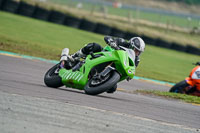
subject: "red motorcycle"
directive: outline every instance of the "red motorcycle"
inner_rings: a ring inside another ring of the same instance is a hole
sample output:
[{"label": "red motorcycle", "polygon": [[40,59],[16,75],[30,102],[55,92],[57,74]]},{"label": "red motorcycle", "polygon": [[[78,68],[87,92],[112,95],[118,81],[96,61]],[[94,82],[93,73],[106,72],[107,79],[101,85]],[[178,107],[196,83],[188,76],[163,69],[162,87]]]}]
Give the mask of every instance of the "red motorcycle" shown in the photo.
[{"label": "red motorcycle", "polygon": [[200,96],[200,62],[198,62],[193,65],[195,65],[197,66],[193,68],[189,76],[190,77],[184,78],[186,79],[182,81],[173,86],[169,91],[169,92],[180,93],[191,95],[198,96]]}]

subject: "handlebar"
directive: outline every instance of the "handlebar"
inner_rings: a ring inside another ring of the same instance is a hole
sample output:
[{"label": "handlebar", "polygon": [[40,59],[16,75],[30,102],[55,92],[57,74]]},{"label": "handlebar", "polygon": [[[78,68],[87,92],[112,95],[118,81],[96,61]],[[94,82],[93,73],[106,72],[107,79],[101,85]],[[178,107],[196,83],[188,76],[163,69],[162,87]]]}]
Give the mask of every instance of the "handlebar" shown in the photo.
[{"label": "handlebar", "polygon": [[200,65],[200,62],[195,62],[197,63],[193,63],[193,65]]}]

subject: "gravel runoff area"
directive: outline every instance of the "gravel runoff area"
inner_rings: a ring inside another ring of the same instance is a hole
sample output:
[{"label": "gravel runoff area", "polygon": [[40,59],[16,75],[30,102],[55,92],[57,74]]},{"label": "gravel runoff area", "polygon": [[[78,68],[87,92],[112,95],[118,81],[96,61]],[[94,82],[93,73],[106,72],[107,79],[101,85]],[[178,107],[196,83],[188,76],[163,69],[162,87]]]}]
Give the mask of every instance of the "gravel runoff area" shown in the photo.
[{"label": "gravel runoff area", "polygon": [[0,131],[3,133],[22,133],[26,132],[31,133],[45,133],[43,132],[52,133],[106,133],[131,133],[135,132],[140,133],[186,133],[195,133],[199,132],[196,129],[188,128],[184,126],[166,123],[161,122],[140,117],[103,110],[98,109],[85,106],[75,105],[54,100],[34,97],[20,95],[7,93],[0,91]]}]

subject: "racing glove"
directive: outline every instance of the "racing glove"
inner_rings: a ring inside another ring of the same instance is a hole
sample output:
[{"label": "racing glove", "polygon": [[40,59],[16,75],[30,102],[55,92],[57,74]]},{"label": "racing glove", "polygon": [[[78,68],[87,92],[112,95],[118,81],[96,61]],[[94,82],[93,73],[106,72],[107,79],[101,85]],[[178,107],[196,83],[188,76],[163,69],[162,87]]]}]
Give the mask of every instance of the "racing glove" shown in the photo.
[{"label": "racing glove", "polygon": [[105,36],[104,39],[105,42],[110,46],[115,49],[118,49],[117,43],[113,38],[109,36]]}]

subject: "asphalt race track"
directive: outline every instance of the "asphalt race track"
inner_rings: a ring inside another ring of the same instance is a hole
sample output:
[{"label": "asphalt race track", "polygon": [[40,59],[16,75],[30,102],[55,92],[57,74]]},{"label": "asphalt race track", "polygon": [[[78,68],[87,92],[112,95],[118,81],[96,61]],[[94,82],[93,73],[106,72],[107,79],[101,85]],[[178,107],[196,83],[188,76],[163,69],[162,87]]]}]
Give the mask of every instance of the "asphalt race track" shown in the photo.
[{"label": "asphalt race track", "polygon": [[184,133],[199,132],[200,124],[200,105],[194,105],[175,100],[160,98],[153,96],[147,96],[139,94],[135,94],[127,93],[126,90],[147,89],[153,89],[165,91],[169,90],[169,86],[166,86],[138,80],[134,80],[127,82],[123,82],[118,85],[119,90],[113,94],[104,93],[97,96],[86,95],[83,91],[63,87],[56,89],[46,87],[43,82],[44,73],[55,64],[50,63],[37,60],[33,60],[10,56],[0,55],[0,130],[3,132],[46,132],[51,133],[56,132],[68,132],[73,133],[77,132],[100,133],[107,132],[112,133],[136,132],[153,133],[157,132],[170,133],[178,133],[176,132]]}]

